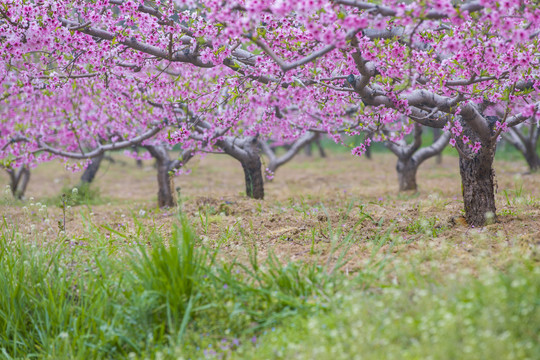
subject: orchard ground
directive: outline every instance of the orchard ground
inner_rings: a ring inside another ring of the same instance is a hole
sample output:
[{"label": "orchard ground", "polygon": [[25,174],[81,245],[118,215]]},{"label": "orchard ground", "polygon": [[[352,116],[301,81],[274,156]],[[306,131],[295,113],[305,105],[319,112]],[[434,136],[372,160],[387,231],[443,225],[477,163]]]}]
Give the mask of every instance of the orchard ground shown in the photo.
[{"label": "orchard ground", "polygon": [[[214,306],[234,307],[218,324],[196,314],[181,327],[182,341],[157,340],[136,346],[116,344],[112,357],[261,358],[340,358],[416,358],[430,355],[434,358],[532,358],[540,352],[540,270],[540,174],[527,174],[527,165],[520,159],[496,159],[498,221],[483,228],[472,228],[463,223],[458,157],[445,155],[440,166],[431,158],[418,171],[419,193],[397,193],[396,157],[386,153],[375,153],[372,160],[332,151],[327,158],[299,156],[279,170],[274,180],[265,184],[265,201],[245,199],[241,165],[226,155],[212,155],[189,162],[192,173],[175,178],[181,204],[179,209],[156,210],[156,172],[149,160],[139,169],[134,160],[114,154],[115,164],[105,161],[91,187],[101,191],[71,207],[72,189],[81,175],[66,172],[60,163],[43,164],[33,170],[25,202],[14,202],[6,192],[2,201],[4,252],[9,242],[31,249],[59,246],[69,250],[69,259],[59,260],[58,266],[75,270],[105,250],[108,259],[122,264],[144,249],[156,248],[156,238],[168,245],[180,215],[184,214],[196,233],[195,247],[213,251],[219,264],[241,263],[241,273],[250,274],[247,267],[255,261],[269,272],[275,294],[298,294],[299,303],[288,301],[270,314],[253,316],[237,329],[227,321],[241,313],[249,313],[247,300]],[[75,344],[63,348],[57,340],[36,347],[45,353],[81,357]],[[62,191],[67,194],[65,213],[60,207]],[[297,277],[287,277],[290,266],[298,270]],[[179,334],[170,323],[165,335]],[[97,351],[83,355],[99,358],[105,353]],[[261,281],[257,276],[249,289],[256,288]],[[2,175],[0,182],[4,188],[9,177]],[[320,284],[310,277],[316,271]]]}]

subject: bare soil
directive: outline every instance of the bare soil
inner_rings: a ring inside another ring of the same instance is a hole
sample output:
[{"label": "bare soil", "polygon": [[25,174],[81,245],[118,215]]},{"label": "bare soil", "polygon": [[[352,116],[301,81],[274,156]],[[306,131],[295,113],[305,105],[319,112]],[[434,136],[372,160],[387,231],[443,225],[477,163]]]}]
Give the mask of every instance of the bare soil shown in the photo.
[{"label": "bare soil", "polygon": [[[270,251],[283,260],[334,261],[343,249],[347,248],[350,261],[345,270],[351,271],[391,256],[405,261],[409,258],[421,259],[421,266],[431,270],[435,266],[444,272],[474,262],[479,257],[496,266],[504,267],[507,253],[521,251],[540,260],[540,174],[528,174],[525,162],[496,161],[498,218],[496,222],[478,230],[467,226],[461,217],[462,201],[457,157],[446,156],[441,166],[431,159],[422,165],[418,173],[419,193],[399,193],[395,168],[396,158],[390,154],[375,153],[372,160],[333,152],[326,158],[299,156],[278,171],[274,180],[265,184],[266,200],[246,199],[241,164],[226,155],[212,155],[190,161],[191,174],[178,176],[175,181],[180,193],[182,211],[188,215],[204,243],[219,247],[223,256],[243,258],[256,248],[260,256],[266,257]],[[82,244],[90,240],[88,222],[83,218],[91,218],[96,230],[121,243],[129,244],[137,230],[136,221],[141,223],[147,228],[154,227],[167,236],[171,231],[172,223],[177,221],[177,209],[156,210],[157,197],[156,172],[151,161],[144,161],[142,168],[136,167],[134,160],[116,154],[114,163],[104,161],[92,186],[100,188],[101,200],[95,205],[66,208],[66,235]],[[21,231],[29,236],[35,232],[57,234],[64,215],[62,209],[52,204],[64,188],[77,185],[80,174],[65,171],[61,163],[49,163],[33,168],[25,202],[13,202],[6,193],[0,205],[0,212],[7,221],[19,224]],[[0,184],[3,188],[8,182],[8,175],[0,174]],[[122,234],[129,237],[119,237],[112,229]]]}]

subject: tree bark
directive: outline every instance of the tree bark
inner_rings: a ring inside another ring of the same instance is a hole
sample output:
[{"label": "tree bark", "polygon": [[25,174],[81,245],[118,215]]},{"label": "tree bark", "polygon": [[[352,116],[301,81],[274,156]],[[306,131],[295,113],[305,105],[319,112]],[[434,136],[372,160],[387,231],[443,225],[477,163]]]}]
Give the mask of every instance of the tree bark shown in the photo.
[{"label": "tree bark", "polygon": [[177,206],[177,202],[174,189],[174,178],[170,174],[169,169],[169,165],[167,161],[163,162],[158,160],[157,163],[157,170],[158,192],[158,206],[161,208],[171,208]]},{"label": "tree bark", "polygon": [[320,134],[319,134],[314,142],[315,144],[318,148],[320,157],[322,158],[326,158],[326,153],[323,147],[321,142],[321,138]]},{"label": "tree bark", "polygon": [[167,150],[161,146],[157,146],[147,145],[146,148],[155,159],[156,161],[157,174],[158,192],[158,208],[169,208],[177,206],[177,202],[174,184],[174,179],[171,175],[171,166],[172,162],[169,158]]},{"label": "tree bark", "polygon": [[27,186],[29,182],[31,173],[27,166],[23,165],[17,172],[15,169],[9,169],[8,172],[10,176],[10,182],[11,190],[13,197],[20,200],[23,199]]},{"label": "tree bark", "polygon": [[17,188],[16,195],[18,199],[22,199],[23,198],[27,188],[30,178],[30,171],[28,167],[24,165],[22,169],[21,167],[21,171],[19,177],[19,183]]},{"label": "tree bark", "polygon": [[99,169],[101,163],[104,158],[105,154],[106,153],[101,153],[101,154],[93,158],[92,158],[90,163],[83,173],[80,179],[81,183],[91,183],[94,179]]},{"label": "tree bark", "polygon": [[531,149],[530,146],[527,146],[527,151],[523,154],[526,160],[528,165],[531,172],[535,172],[539,170],[540,168],[540,158],[536,152],[535,149]]},{"label": "tree bark", "polygon": [[304,149],[305,149],[305,155],[311,157],[312,155],[312,144],[311,142],[307,144]]},{"label": "tree bark", "polygon": [[398,159],[396,168],[398,175],[399,191],[417,191],[416,175],[419,163],[418,165],[414,159],[414,158],[403,159]]},{"label": "tree bark", "polygon": [[450,137],[449,133],[442,134],[429,146],[421,148],[423,131],[421,125],[415,123],[414,132],[414,141],[409,145],[403,140],[397,143],[387,142],[386,145],[398,158],[396,168],[398,175],[399,191],[417,191],[416,173],[419,167],[423,162],[429,158],[441,153],[449,141]]},{"label": "tree bark", "polygon": [[530,125],[530,126],[528,135],[521,131],[521,127],[511,128],[508,133],[504,134],[504,138],[518,150],[524,157],[528,165],[531,172],[534,172],[540,169],[540,158],[536,151],[538,140],[540,136],[540,128],[535,124]]},{"label": "tree bark", "polygon": [[481,142],[482,146],[478,153],[474,153],[458,139],[457,145],[460,157],[459,164],[462,183],[462,191],[464,204],[465,216],[467,223],[472,226],[484,226],[487,221],[495,221],[496,211],[494,191],[495,189],[495,174],[493,168],[493,163],[496,147],[496,140],[492,138],[482,141],[464,122],[463,126],[464,130],[463,134],[469,137],[472,143]]},{"label": "tree bark", "polygon": [[257,136],[240,139],[229,137],[225,137],[216,143],[224,152],[238,160],[241,164],[243,168],[245,177],[246,195],[251,198],[258,199],[264,199],[264,186],[259,149],[259,145],[258,134]]},{"label": "tree bark", "polygon": [[241,162],[244,171],[246,188],[246,195],[251,198],[258,199],[264,199],[264,192],[263,177],[261,167],[261,162],[260,157],[258,153],[255,154],[249,154],[253,156],[251,156],[247,159]]}]

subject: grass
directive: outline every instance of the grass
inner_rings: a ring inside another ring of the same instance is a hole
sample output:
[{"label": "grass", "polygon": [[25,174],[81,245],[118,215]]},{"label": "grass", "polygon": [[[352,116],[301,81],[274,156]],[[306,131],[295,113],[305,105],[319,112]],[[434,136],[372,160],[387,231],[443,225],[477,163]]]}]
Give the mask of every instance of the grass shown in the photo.
[{"label": "grass", "polygon": [[[16,227],[9,225],[5,219],[1,226],[0,250],[0,351],[6,359],[26,358],[109,359],[154,356],[159,352],[168,356],[188,354],[195,356],[212,344],[241,344],[258,335],[263,330],[281,324],[284,319],[321,310],[327,307],[340,281],[335,263],[331,269],[315,264],[283,263],[274,255],[261,264],[254,253],[248,264],[217,261],[217,250],[201,246],[188,221],[182,217],[180,224],[175,225],[170,239],[165,239],[155,230],[140,229],[141,238],[131,238],[132,246],[120,259],[107,251],[108,243],[92,224],[87,224],[93,235],[93,243],[81,248],[63,235],[40,246],[28,245]],[[326,300],[313,302],[316,297]]]},{"label": "grass", "polygon": [[260,339],[259,346],[246,345],[238,351],[237,358],[254,359],[356,359],[536,359],[540,351],[540,268],[529,262],[515,263],[505,271],[485,271],[473,280],[468,274],[463,274],[458,278],[451,278],[439,284],[405,268],[396,284],[383,286],[379,289],[344,294],[332,311],[309,317],[300,317]]},{"label": "grass", "polygon": [[[0,203],[3,219],[0,225],[0,359],[283,359],[287,358],[438,359],[534,359],[539,352],[540,258],[538,217],[540,213],[538,178],[534,175],[517,176],[515,164],[497,160],[499,221],[479,230],[470,228],[455,219],[462,207],[455,159],[445,159],[442,167],[427,162],[419,174],[420,193],[399,195],[393,176],[395,157],[375,153],[373,161],[331,153],[332,161],[314,159],[283,169],[272,183],[266,184],[267,200],[254,201],[230,195],[243,188],[241,168],[223,158],[203,164],[224,170],[219,178],[202,166],[189,177],[176,179],[182,188],[182,212],[155,209],[154,172],[149,169],[145,176],[130,176],[141,169],[115,166],[95,183],[103,192],[95,201],[47,202],[49,193],[72,195],[71,187],[61,190],[69,182],[53,168],[35,168],[28,202],[13,201],[8,191]],[[116,181],[120,175],[126,180],[121,184]]]},{"label": "grass", "polygon": [[[284,261],[274,253],[261,263],[255,246],[248,247],[248,260],[220,259],[219,248],[203,246],[185,216],[181,216],[168,238],[136,221],[138,238],[116,231],[115,236],[129,239],[130,244],[115,252],[108,251],[114,242],[105,238],[100,228],[91,223],[86,224],[88,238],[80,237],[77,242],[62,233],[55,239],[41,238],[40,246],[27,241],[17,227],[4,220],[0,227],[0,351],[3,358],[70,359],[222,358],[285,359],[293,356],[300,359],[384,359],[397,358],[472,359],[483,358],[532,359],[540,352],[540,269],[535,260],[518,252],[508,256],[502,268],[486,267],[472,278],[468,269],[447,275],[435,268],[428,272],[422,270],[423,254],[405,259],[397,255],[389,257],[396,239],[390,228],[372,237],[372,255],[362,268],[350,273],[344,270],[350,256],[351,234],[328,222],[327,235],[332,239],[331,250],[325,261],[302,262]],[[423,219],[420,233],[432,222]],[[383,257],[376,257],[389,244]]]}]

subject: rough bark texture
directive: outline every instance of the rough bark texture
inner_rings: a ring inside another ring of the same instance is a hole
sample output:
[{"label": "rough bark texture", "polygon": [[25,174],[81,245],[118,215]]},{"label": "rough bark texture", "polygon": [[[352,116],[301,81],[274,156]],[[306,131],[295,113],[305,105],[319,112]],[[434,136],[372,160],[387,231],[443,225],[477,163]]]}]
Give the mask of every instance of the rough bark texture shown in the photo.
[{"label": "rough bark texture", "polygon": [[263,177],[261,167],[261,162],[260,157],[257,153],[257,156],[253,156],[246,160],[241,162],[244,171],[246,188],[246,193],[248,197],[256,199],[264,199],[264,192]]},{"label": "rough bark texture", "polygon": [[417,191],[416,175],[419,163],[418,165],[413,158],[409,158],[404,160],[398,159],[396,169],[398,174],[399,188],[400,191]]},{"label": "rough bark texture", "polygon": [[88,166],[83,173],[81,177],[81,183],[91,183],[94,179],[99,169],[101,163],[104,158],[105,154],[106,153],[103,153],[93,158],[92,158],[91,162]]},{"label": "rough bark texture", "polygon": [[469,148],[460,141],[457,143],[459,148],[460,158],[459,162],[462,185],[462,191],[464,203],[465,217],[469,225],[474,226],[484,226],[487,220],[494,221],[496,212],[495,199],[494,193],[495,187],[495,176],[493,168],[493,163],[496,146],[496,141],[492,139],[483,141],[464,123],[463,125],[464,133],[472,142],[481,141],[482,147],[478,153],[471,152]]},{"label": "rough bark texture", "polygon": [[251,198],[258,199],[264,199],[264,185],[262,171],[261,167],[262,167],[258,144],[258,140],[253,141],[248,143],[244,148],[247,155],[241,161],[242,166],[244,171],[246,188],[246,195]]},{"label": "rough bark texture", "polygon": [[177,202],[174,189],[174,180],[172,176],[170,176],[169,170],[169,166],[168,161],[162,162],[158,161],[157,168],[158,194],[158,206],[161,208],[169,207],[173,207],[177,206]]}]

